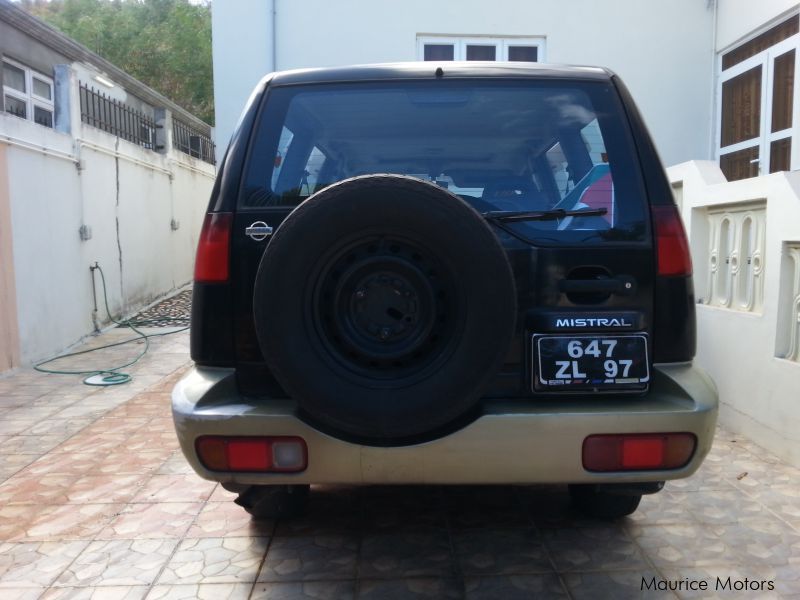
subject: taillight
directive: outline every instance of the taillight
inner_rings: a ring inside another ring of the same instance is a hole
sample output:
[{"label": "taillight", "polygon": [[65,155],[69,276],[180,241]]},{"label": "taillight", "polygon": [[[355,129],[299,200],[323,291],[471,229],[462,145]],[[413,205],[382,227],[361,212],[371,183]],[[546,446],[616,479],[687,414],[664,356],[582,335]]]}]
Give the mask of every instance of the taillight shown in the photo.
[{"label": "taillight", "polygon": [[233,217],[231,213],[208,213],[205,218],[200,234],[196,256],[194,278],[196,282],[205,283],[217,283],[227,281],[229,276],[229,261],[231,230]]},{"label": "taillight", "polygon": [[584,440],[582,454],[583,467],[587,470],[596,472],[675,469],[685,466],[693,456],[696,445],[696,437],[690,433],[656,433],[652,434],[621,434],[591,435]]},{"label": "taillight", "polygon": [[662,276],[687,276],[692,274],[692,266],[689,246],[686,233],[676,205],[660,205],[651,207],[656,238],[657,256],[657,275]]},{"label": "taillight", "polygon": [[239,436],[201,436],[196,441],[195,447],[200,460],[206,468],[212,471],[247,472],[300,472],[307,468],[307,447],[303,438],[292,436],[253,437]]}]

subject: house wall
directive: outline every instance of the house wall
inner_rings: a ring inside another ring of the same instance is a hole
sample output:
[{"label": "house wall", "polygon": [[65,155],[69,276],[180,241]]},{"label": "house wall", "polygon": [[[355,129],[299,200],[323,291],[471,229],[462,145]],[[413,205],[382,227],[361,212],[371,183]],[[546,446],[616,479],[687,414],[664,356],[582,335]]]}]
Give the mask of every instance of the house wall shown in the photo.
[{"label": "house wall", "polygon": [[772,21],[778,21],[799,6],[798,2],[791,0],[718,0],[718,11],[716,33],[716,51],[723,51],[743,41],[756,30],[761,28]]},{"label": "house wall", "polygon": [[739,432],[796,466],[800,466],[800,413],[797,403],[800,376],[800,172],[784,172],[728,183],[716,163],[709,161],[694,161],[671,167],[668,173],[679,200],[691,245],[697,298],[698,347],[695,362],[710,373],[719,390],[721,423],[734,432]]},{"label": "house wall", "polygon": [[[98,262],[105,273],[110,308],[116,317],[131,314],[157,298],[191,281],[194,249],[214,177],[214,167],[179,152],[155,153],[73,120],[73,132],[70,136],[3,113],[0,117],[0,146],[5,150],[13,243],[13,261],[20,342],[20,360],[24,364],[53,356],[109,321],[105,313],[99,273],[95,278],[99,311],[94,315],[93,280],[89,267]],[[78,231],[83,224],[91,228],[91,239],[82,242]],[[171,229],[172,219],[181,223],[176,232]]]},{"label": "house wall", "polygon": [[12,238],[9,191],[7,173],[7,159],[6,146],[0,143],[0,373],[19,365],[19,339],[17,321]]},{"label": "house wall", "polygon": [[253,84],[271,68],[271,2],[275,2],[276,69],[417,60],[417,34],[489,35],[494,36],[546,36],[546,62],[602,65],[617,71],[629,86],[652,132],[665,164],[672,164],[695,158],[708,158],[711,114],[713,22],[713,6],[702,0],[674,0],[670,2],[562,0],[499,0],[489,3],[479,0],[444,1],[408,0],[402,3],[375,2],[370,0],[290,0],[249,0],[239,3],[213,3],[213,36],[217,140],[222,153]]}]

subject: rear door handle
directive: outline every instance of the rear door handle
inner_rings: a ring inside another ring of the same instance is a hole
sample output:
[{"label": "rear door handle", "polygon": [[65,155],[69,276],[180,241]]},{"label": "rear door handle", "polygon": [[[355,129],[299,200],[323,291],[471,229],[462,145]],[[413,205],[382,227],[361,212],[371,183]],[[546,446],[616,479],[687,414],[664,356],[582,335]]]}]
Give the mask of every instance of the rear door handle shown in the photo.
[{"label": "rear door handle", "polygon": [[621,275],[613,278],[589,279],[564,279],[559,282],[559,290],[565,293],[607,293],[621,295],[633,295],[636,291],[636,281],[630,276]]},{"label": "rear door handle", "polygon": [[273,228],[262,221],[256,221],[245,229],[245,235],[246,235],[255,241],[261,241],[272,235],[273,232]]}]

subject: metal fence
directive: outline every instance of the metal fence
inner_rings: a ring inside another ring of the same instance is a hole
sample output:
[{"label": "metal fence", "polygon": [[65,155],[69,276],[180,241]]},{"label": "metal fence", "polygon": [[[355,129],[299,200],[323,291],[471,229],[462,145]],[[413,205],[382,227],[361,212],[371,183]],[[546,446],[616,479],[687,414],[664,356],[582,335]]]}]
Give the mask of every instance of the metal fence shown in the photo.
[{"label": "metal fence", "polygon": [[79,92],[82,121],[90,125],[148,149],[157,150],[156,145],[156,126],[154,120],[143,113],[107,96],[87,84],[79,83]]},{"label": "metal fence", "polygon": [[203,133],[173,116],[173,147],[189,155],[202,160],[211,164],[215,164],[215,145],[208,134]]}]

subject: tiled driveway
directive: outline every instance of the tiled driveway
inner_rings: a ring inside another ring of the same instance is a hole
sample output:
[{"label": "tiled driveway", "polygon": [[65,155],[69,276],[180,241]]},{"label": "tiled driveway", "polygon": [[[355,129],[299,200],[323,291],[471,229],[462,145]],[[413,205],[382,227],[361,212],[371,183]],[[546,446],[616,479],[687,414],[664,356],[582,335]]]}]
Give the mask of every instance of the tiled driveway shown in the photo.
[{"label": "tiled driveway", "polygon": [[[742,438],[720,431],[713,451],[699,474],[686,481],[668,484],[666,491],[645,499],[634,517],[610,524],[586,520],[570,511],[565,490],[554,486],[423,488],[315,488],[308,517],[295,521],[257,523],[231,501],[231,494],[191,473],[177,448],[169,411],[169,390],[187,363],[187,334],[154,339],[152,351],[134,369],[131,384],[103,389],[83,386],[77,377],[43,375],[28,370],[0,380],[0,598],[319,598],[453,598],[640,597],[642,578],[708,581],[707,597],[800,596],[800,474]],[[714,590],[718,576],[722,582],[774,581],[775,591],[758,593]],[[102,336],[102,341],[123,334],[117,331]]]}]

